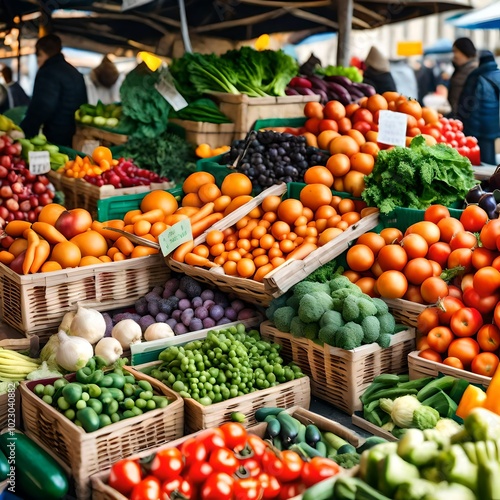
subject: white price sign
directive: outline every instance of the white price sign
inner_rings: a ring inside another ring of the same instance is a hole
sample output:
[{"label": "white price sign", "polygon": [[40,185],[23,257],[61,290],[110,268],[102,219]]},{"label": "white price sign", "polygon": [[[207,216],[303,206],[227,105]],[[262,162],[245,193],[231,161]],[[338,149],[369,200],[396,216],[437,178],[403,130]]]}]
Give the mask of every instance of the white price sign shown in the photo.
[{"label": "white price sign", "polygon": [[88,156],[92,156],[93,153],[96,148],[100,146],[100,142],[96,140],[87,140],[83,143],[81,151]]},{"label": "white price sign", "polygon": [[173,107],[175,111],[185,108],[188,104],[184,98],[177,90],[174,83],[170,73],[163,71],[158,82],[155,85],[155,87],[165,100]]},{"label": "white price sign", "polygon": [[48,173],[51,169],[50,160],[50,155],[48,151],[29,151],[28,161],[29,163],[29,172],[35,175],[40,175]]},{"label": "white price sign", "polygon": [[406,146],[406,132],[408,120],[408,115],[403,113],[395,112],[381,109],[379,117],[379,126],[377,142],[384,144],[398,146]]}]

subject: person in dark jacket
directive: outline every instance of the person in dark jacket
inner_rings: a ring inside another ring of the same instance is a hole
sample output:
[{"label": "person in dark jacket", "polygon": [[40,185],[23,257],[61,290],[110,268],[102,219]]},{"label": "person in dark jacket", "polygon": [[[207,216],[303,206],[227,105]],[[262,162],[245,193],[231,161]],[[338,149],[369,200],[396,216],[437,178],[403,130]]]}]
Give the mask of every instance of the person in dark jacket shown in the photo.
[{"label": "person in dark jacket", "polygon": [[36,52],[39,69],[35,79],[33,95],[25,117],[20,125],[28,138],[37,135],[41,126],[48,141],[58,145],[71,146],[73,136],[75,132],[75,123],[74,114],[81,105],[87,102],[86,88],[83,75],[75,68],[66,61],[61,51],[61,40],[58,36],[51,34],[39,39],[36,44]]},{"label": "person in dark jacket", "polygon": [[0,107],[0,113],[3,113],[9,109],[20,106],[25,106],[29,105],[30,99],[21,86],[18,82],[14,82],[12,78],[12,69],[8,66],[3,66],[1,73],[5,82],[6,98],[4,102]]},{"label": "person in dark jacket", "polygon": [[478,140],[482,162],[496,166],[495,143],[496,138],[500,137],[500,71],[495,61],[494,55],[489,51],[483,51],[479,60],[479,66],[469,74],[460,97],[458,109],[458,117],[464,122],[464,134],[475,136]]},{"label": "person in dark jacket", "polygon": [[372,46],[365,60],[366,69],[363,74],[363,82],[372,85],[375,89],[377,93],[381,94],[387,91],[397,91],[396,85],[390,71],[390,64],[388,59],[374,46]]}]

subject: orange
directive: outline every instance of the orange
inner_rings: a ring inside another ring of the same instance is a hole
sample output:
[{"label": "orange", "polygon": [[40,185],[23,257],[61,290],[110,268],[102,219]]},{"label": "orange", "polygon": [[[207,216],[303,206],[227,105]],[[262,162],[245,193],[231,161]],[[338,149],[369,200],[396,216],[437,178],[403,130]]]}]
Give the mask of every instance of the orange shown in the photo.
[{"label": "orange", "polygon": [[316,135],[310,132],[305,132],[301,135],[304,136],[306,138],[306,142],[307,146],[314,147],[318,147],[318,143]]},{"label": "orange", "polygon": [[388,103],[397,101],[401,96],[402,95],[395,91],[387,91],[382,94],[382,96],[385,98]]},{"label": "orange", "polygon": [[64,206],[54,203],[50,203],[42,208],[39,214],[38,219],[39,222],[45,222],[54,225],[62,212],[66,211],[66,208]]},{"label": "orange", "polygon": [[174,196],[170,193],[166,191],[160,190],[154,190],[149,193],[145,196],[141,202],[140,206],[141,212],[146,212],[155,209],[161,209],[165,215],[169,215],[174,213],[178,207],[178,203]]},{"label": "orange", "polygon": [[106,254],[108,250],[108,245],[106,240],[98,231],[90,230],[79,234],[71,238],[70,242],[75,244],[80,250],[82,257],[90,256],[99,257]]},{"label": "orange", "polygon": [[182,200],[182,206],[185,207],[189,207],[187,206],[201,208],[204,204],[200,199],[196,193],[192,192],[185,195]]},{"label": "orange", "polygon": [[62,269],[62,267],[58,262],[52,261],[47,261],[42,265],[41,270],[41,272],[48,272],[57,271]]},{"label": "orange", "polygon": [[335,179],[329,169],[323,166],[319,166],[314,166],[307,169],[304,175],[304,182],[307,184],[323,184],[331,188]]},{"label": "orange", "polygon": [[355,140],[360,147],[366,142],[366,140],[362,133],[359,130],[351,129],[347,131],[347,135]]},{"label": "orange", "polygon": [[375,94],[375,95],[370,96],[367,101],[366,106],[367,109],[374,114],[376,111],[383,110],[387,110],[388,108],[388,102],[384,96],[379,94]]},{"label": "orange", "polygon": [[79,265],[82,255],[79,247],[75,243],[67,241],[69,242],[62,242],[55,245],[50,256],[50,260],[54,261],[60,264],[63,269],[71,267],[76,267]]},{"label": "orange", "polygon": [[346,175],[344,179],[344,187],[345,191],[350,193],[356,197],[360,197],[365,188],[364,174],[360,172],[354,170],[350,170]]},{"label": "orange", "polygon": [[360,151],[363,153],[371,154],[372,156],[376,157],[380,149],[376,143],[375,142],[367,141],[360,147]]},{"label": "orange", "polygon": [[228,207],[231,202],[231,197],[227,196],[221,196],[214,200],[214,211],[217,212],[224,212],[224,210]]},{"label": "orange", "polygon": [[333,130],[324,130],[318,135],[317,140],[318,147],[323,150],[328,150],[330,144],[333,139],[340,136],[341,135],[337,132]]},{"label": "orange", "polygon": [[438,122],[439,118],[438,112],[432,108],[424,107],[422,109],[422,117],[427,125],[429,123],[434,123]]},{"label": "orange", "polygon": [[79,267],[101,264],[104,262],[98,258],[94,256],[85,256],[80,260]]},{"label": "orange", "polygon": [[278,216],[280,220],[285,222],[291,225],[302,215],[303,208],[303,204],[298,200],[290,198],[285,200],[279,205],[278,210]]},{"label": "orange", "polygon": [[140,220],[134,223],[134,229],[133,227],[134,233],[138,236],[144,236],[144,235],[149,233],[152,227],[151,223],[145,220]]},{"label": "orange", "polygon": [[110,163],[112,162],[112,154],[109,148],[102,146],[98,146],[100,147],[95,148],[92,154],[92,158],[96,163],[100,163],[103,159]]},{"label": "orange", "polygon": [[155,222],[151,227],[150,232],[154,237],[159,238],[157,237],[167,229],[167,225],[163,222]]},{"label": "orange", "polygon": [[234,199],[239,196],[250,195],[252,191],[252,183],[250,179],[244,174],[235,172],[227,175],[222,183],[221,187],[221,191],[223,195],[227,195]]},{"label": "orange", "polygon": [[329,205],[331,201],[332,197],[332,193],[330,189],[323,184],[308,184],[301,190],[300,195],[300,200],[304,206],[308,208],[313,211],[316,211],[320,206],[325,205]]},{"label": "orange", "polygon": [[237,262],[237,271],[238,275],[242,277],[247,278],[251,277],[255,272],[256,270],[256,266],[253,260],[249,258],[243,258]]},{"label": "orange", "polygon": [[215,177],[211,174],[207,172],[199,171],[191,174],[186,178],[182,186],[183,192],[187,194],[190,193],[197,193],[201,186],[208,183],[215,183]]},{"label": "orange", "polygon": [[349,136],[342,136],[334,139],[333,140],[330,145],[330,153],[333,154],[343,153],[349,157],[356,153],[360,151],[360,147],[356,140]]},{"label": "orange", "polygon": [[276,212],[278,209],[281,202],[281,197],[280,197],[276,195],[270,195],[265,198],[264,199],[261,206],[264,212]]},{"label": "orange", "polygon": [[322,119],[324,118],[323,109],[323,105],[318,102],[307,102],[304,108],[304,115],[308,118],[313,118]]},{"label": "orange", "polygon": [[197,194],[201,201],[205,203],[213,202],[221,196],[221,192],[217,185],[212,183],[207,183],[200,187]]},{"label": "orange", "polygon": [[356,171],[361,172],[366,175],[370,174],[373,169],[375,161],[372,155],[366,153],[358,152],[353,155],[350,159],[351,169]]},{"label": "orange", "polygon": [[345,175],[350,169],[350,160],[348,156],[342,153],[338,153],[332,155],[327,162],[326,167],[331,173],[336,178]]}]

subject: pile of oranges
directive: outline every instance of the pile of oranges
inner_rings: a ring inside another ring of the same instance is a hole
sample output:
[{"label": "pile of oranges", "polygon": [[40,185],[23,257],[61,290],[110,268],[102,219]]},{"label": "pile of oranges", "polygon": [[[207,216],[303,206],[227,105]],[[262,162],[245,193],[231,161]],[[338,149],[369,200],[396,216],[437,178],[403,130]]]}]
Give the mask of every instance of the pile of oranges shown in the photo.
[{"label": "pile of oranges", "polygon": [[77,155],[75,159],[69,161],[57,171],[68,177],[73,178],[82,178],[86,176],[98,176],[114,167],[114,166],[118,165],[118,160],[113,160],[111,152],[109,148],[101,146],[95,148],[91,156],[84,156],[83,158]]}]

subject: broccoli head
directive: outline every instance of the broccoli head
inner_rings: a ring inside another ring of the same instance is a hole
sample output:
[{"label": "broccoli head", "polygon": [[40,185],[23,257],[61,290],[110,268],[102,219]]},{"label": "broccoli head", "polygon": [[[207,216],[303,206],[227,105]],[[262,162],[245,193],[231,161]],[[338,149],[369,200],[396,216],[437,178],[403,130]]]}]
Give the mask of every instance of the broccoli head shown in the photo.
[{"label": "broccoli head", "polygon": [[362,327],[358,324],[353,322],[348,322],[337,331],[335,335],[335,346],[344,349],[351,350],[361,346],[362,340],[364,335]]},{"label": "broccoli head", "polygon": [[377,341],[377,342],[381,348],[385,348],[389,347],[391,342],[392,336],[389,334],[385,333],[381,333],[378,338]]},{"label": "broccoli head", "polygon": [[290,325],[293,318],[296,314],[296,311],[292,307],[287,306],[281,307],[276,310],[273,315],[273,321],[277,329],[282,332],[289,333],[290,331]]},{"label": "broccoli head", "polygon": [[341,454],[338,454],[332,458],[337,464],[345,469],[350,469],[354,467],[360,463],[360,455],[357,453],[345,453]]},{"label": "broccoli head", "polygon": [[367,316],[362,320],[361,325],[364,333],[363,340],[362,339],[363,344],[369,344],[377,341],[380,335],[380,323],[378,319],[374,316]]},{"label": "broccoli head", "polygon": [[316,323],[306,323],[303,330],[304,332],[304,336],[306,339],[313,340],[317,338],[320,330],[319,325]]},{"label": "broccoli head", "polygon": [[395,320],[392,314],[390,313],[386,313],[379,316],[377,316],[379,320],[380,324],[380,330],[382,334],[394,334],[396,325]]},{"label": "broccoli head", "polygon": [[372,298],[372,302],[373,302],[377,309],[377,315],[381,315],[386,313],[390,311],[389,310],[388,306],[382,299],[378,298]]},{"label": "broccoli head", "polygon": [[294,295],[291,295],[286,301],[286,306],[292,307],[295,311],[298,311],[300,301],[298,297]]},{"label": "broccoli head", "polygon": [[288,298],[292,295],[290,294],[285,294],[272,300],[269,306],[266,310],[265,314],[266,314],[267,319],[272,320],[273,318],[274,313],[277,309],[285,306]]},{"label": "broccoli head", "polygon": [[325,311],[332,310],[333,304],[333,300],[330,296],[329,293],[325,293],[324,291],[317,291],[310,294],[311,295],[322,305],[325,310]]},{"label": "broccoli head", "polygon": [[330,290],[328,284],[323,283],[319,283],[308,281],[303,281],[296,284],[293,288],[293,293],[300,301],[304,295],[319,291],[323,291],[329,294]]},{"label": "broccoli head", "polygon": [[323,315],[320,320],[319,326],[322,328],[328,326],[332,326],[336,330],[345,324],[341,314],[337,311],[331,310],[327,310]]},{"label": "broccoli head", "polygon": [[327,310],[321,300],[318,300],[317,293],[316,295],[310,294],[305,294],[300,301],[298,313],[299,318],[305,323],[309,323],[318,322],[326,310]]},{"label": "broccoli head", "polygon": [[337,265],[335,260],[331,260],[333,261],[328,262],[317,269],[310,274],[305,280],[308,281],[322,283],[328,283],[332,278],[336,274],[338,274]]},{"label": "broccoli head", "polygon": [[329,286],[330,292],[341,289],[346,288],[351,288],[357,285],[355,285],[345,276],[341,276],[334,277],[331,281],[330,279]]},{"label": "broccoli head", "polygon": [[358,320],[360,321],[369,316],[375,316],[378,312],[376,307],[372,300],[368,295],[364,294],[364,295],[359,297],[358,300],[359,315]]},{"label": "broccoli head", "polygon": [[294,337],[299,338],[305,337],[305,331],[306,323],[300,320],[299,316],[294,316],[291,321],[290,326],[290,332]]},{"label": "broccoli head", "polygon": [[360,297],[355,295],[348,295],[344,300],[342,308],[342,316],[345,321],[355,321],[360,316],[360,312],[358,304]]},{"label": "broccoli head", "polygon": [[320,328],[318,335],[318,339],[327,344],[334,347],[336,346],[335,341],[335,337],[338,330],[339,329],[335,329],[330,325],[326,326],[324,326]]}]

